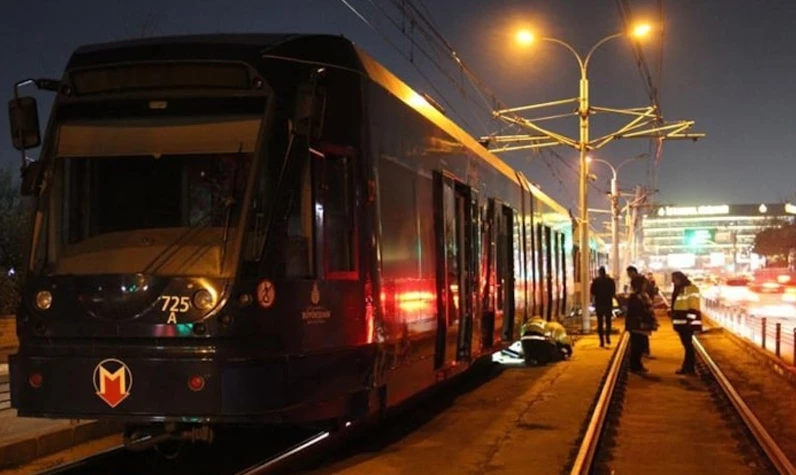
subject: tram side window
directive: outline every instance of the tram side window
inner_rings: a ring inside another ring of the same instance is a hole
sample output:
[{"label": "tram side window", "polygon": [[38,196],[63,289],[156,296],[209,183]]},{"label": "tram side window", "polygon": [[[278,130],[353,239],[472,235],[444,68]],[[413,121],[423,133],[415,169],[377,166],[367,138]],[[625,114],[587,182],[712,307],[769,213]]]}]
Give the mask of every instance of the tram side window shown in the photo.
[{"label": "tram side window", "polygon": [[317,199],[315,208],[316,222],[322,230],[324,275],[328,279],[357,279],[356,218],[354,207],[354,194],[353,158],[341,155],[328,154],[323,158],[316,158],[315,163],[318,173],[316,183],[316,193]]},{"label": "tram side window", "polygon": [[308,278],[314,276],[313,253],[313,220],[312,189],[310,167],[306,163],[302,170],[299,188],[295,191],[290,201],[287,228],[287,239],[285,256],[286,276],[290,278]]},{"label": "tram side window", "polygon": [[[418,215],[416,207],[416,189],[417,175],[415,171],[389,159],[381,158],[379,162],[379,181],[381,216],[382,273],[385,281],[394,281],[402,279],[419,278],[418,271],[421,253],[429,252],[418,238]],[[432,211],[430,205],[428,214]]]}]

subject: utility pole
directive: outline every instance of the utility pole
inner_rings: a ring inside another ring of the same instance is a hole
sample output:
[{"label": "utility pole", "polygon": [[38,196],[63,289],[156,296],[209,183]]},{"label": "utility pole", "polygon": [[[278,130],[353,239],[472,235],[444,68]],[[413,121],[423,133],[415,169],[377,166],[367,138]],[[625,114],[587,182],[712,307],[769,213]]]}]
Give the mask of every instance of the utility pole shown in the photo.
[{"label": "utility pole", "polygon": [[625,268],[634,264],[637,258],[639,245],[637,235],[638,235],[639,221],[638,208],[644,204],[650,194],[656,191],[646,191],[638,184],[632,197],[620,212],[625,214],[625,249],[622,258],[622,267]]},{"label": "utility pole", "polygon": [[619,228],[620,212],[619,203],[620,195],[618,183],[618,174],[622,167],[636,160],[650,156],[646,152],[623,161],[616,167],[606,160],[591,157],[587,157],[587,162],[601,163],[609,167],[612,173],[610,197],[611,201],[612,249],[611,262],[612,272],[615,279],[619,276],[621,271],[619,265],[619,246],[620,242],[618,228]]},{"label": "utility pole", "polygon": [[633,201],[635,206],[632,206],[631,233],[631,265],[634,265],[638,258],[638,228],[639,216],[638,209],[641,204],[645,200],[646,196],[643,192],[641,185],[636,185],[636,193]]},{"label": "utility pole", "polygon": [[618,181],[616,175],[611,180],[611,206],[612,216],[611,223],[612,245],[612,258],[613,278],[618,280],[621,273],[621,269],[619,265],[620,242],[619,239],[619,221],[620,217],[619,198]]},{"label": "utility pole", "polygon": [[[630,32],[622,32],[607,36],[596,43],[583,58],[570,44],[558,39],[546,37],[536,38],[531,31],[524,30],[517,33],[517,41],[523,45],[530,45],[537,39],[564,47],[573,55],[579,66],[580,76],[578,97],[500,110],[493,113],[494,117],[530,130],[531,134],[515,135],[493,135],[480,138],[482,143],[508,143],[506,145],[490,149],[493,153],[565,145],[578,150],[580,167],[579,180],[579,200],[580,204],[578,228],[579,268],[577,283],[582,320],[582,330],[586,333],[590,332],[589,292],[590,268],[590,251],[588,205],[588,181],[589,175],[587,153],[598,149],[615,140],[630,138],[687,139],[697,140],[705,135],[686,132],[693,126],[694,121],[680,121],[672,123],[664,123],[655,105],[625,109],[591,106],[589,100],[588,66],[593,55],[598,48],[612,40],[631,37],[641,38],[651,31],[651,25],[639,25]],[[618,114],[633,117],[628,123],[611,133],[591,139],[589,135],[589,117],[596,112]],[[538,122],[570,117],[577,114],[579,121],[579,140],[574,139],[539,125]],[[531,119],[518,116],[517,112],[535,110],[546,107],[571,105],[577,103],[576,111]],[[525,142],[521,145],[510,145]]]}]

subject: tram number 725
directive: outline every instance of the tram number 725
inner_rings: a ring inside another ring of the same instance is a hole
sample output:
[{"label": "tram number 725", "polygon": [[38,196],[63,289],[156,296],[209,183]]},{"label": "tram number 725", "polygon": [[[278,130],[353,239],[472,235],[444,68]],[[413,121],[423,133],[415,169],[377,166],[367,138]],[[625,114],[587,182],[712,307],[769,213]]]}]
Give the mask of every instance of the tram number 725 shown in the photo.
[{"label": "tram number 725", "polygon": [[[190,308],[190,298],[186,296],[170,296],[164,295],[160,297],[163,301],[162,312],[170,312],[183,313],[187,312]],[[171,308],[168,307],[171,302]]]}]

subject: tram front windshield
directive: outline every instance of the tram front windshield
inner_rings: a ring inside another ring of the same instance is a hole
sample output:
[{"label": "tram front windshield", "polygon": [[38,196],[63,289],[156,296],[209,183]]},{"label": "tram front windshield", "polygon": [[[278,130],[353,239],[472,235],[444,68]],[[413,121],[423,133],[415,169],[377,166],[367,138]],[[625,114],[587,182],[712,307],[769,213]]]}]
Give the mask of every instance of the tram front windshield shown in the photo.
[{"label": "tram front windshield", "polygon": [[58,274],[94,274],[141,273],[173,275],[207,275],[226,274],[223,263],[238,227],[261,121],[258,116],[219,117],[130,120],[79,121],[60,123],[49,225],[50,242],[48,256],[52,272]]}]

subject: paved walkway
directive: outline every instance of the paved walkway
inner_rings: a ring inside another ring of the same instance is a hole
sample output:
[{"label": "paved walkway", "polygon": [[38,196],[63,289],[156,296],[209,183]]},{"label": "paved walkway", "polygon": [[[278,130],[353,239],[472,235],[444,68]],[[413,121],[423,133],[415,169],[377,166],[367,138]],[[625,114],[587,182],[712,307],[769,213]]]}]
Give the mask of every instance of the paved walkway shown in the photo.
[{"label": "paved walkway", "polygon": [[[379,475],[510,474],[559,474],[563,466],[569,464],[583,427],[586,422],[599,385],[613,353],[613,348],[600,348],[596,335],[588,335],[577,341],[572,360],[541,367],[509,367],[498,377],[457,398],[450,407],[442,411],[425,424],[386,446],[361,449],[359,453],[318,470],[316,474]],[[614,322],[614,328],[623,328],[622,322]],[[613,343],[618,342],[618,335],[614,335]]]},{"label": "paved walkway", "polygon": [[[0,410],[0,469],[25,462],[113,432],[118,429],[106,424],[102,424],[90,421],[62,420],[18,417],[16,411],[12,409]],[[8,368],[6,364],[0,364],[0,380],[5,380],[8,373]]]}]

